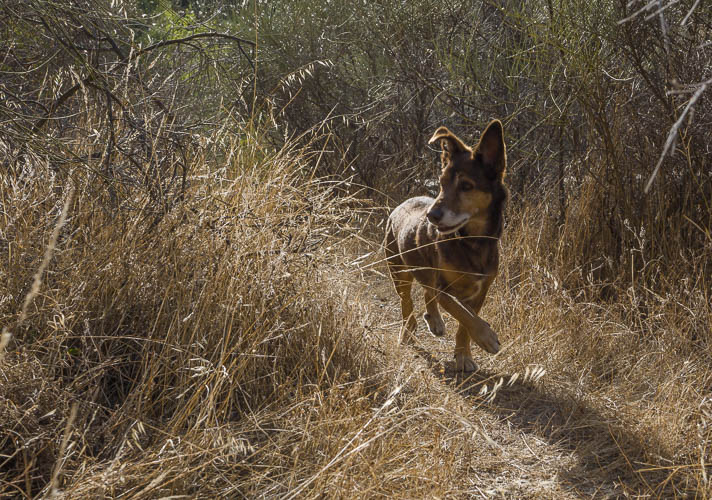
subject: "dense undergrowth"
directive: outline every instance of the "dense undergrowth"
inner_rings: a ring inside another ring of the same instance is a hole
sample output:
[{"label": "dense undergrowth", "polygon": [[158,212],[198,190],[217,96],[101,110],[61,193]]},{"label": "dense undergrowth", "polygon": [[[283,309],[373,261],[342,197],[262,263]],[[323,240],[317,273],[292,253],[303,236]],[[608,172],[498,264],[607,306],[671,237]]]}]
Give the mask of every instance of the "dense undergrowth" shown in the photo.
[{"label": "dense undergrowth", "polygon": [[[673,2],[661,12],[642,2],[381,2],[378,8],[356,2],[64,2],[6,1],[0,8],[0,322],[0,496],[29,498],[61,493],[70,498],[243,497],[591,497],[640,496],[709,498],[712,430],[712,198],[710,82],[710,6],[702,2]],[[482,371],[469,379],[449,375],[426,342],[414,352],[397,347],[398,315],[380,249],[383,217],[406,196],[428,193],[438,160],[424,143],[439,124],[471,137],[493,116],[505,121],[512,198],[502,241],[503,263],[482,314],[499,334],[505,348],[495,357],[477,356]],[[675,139],[654,174],[668,137]]]}]

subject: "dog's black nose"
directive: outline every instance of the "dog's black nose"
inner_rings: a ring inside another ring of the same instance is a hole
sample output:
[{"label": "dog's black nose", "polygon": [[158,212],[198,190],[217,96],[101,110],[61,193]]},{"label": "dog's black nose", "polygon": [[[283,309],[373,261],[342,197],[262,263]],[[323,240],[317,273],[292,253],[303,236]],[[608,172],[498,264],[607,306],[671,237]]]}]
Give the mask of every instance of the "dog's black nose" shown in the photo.
[{"label": "dog's black nose", "polygon": [[443,211],[441,208],[437,207],[433,207],[427,212],[427,217],[431,223],[435,224],[437,223],[442,219],[443,215]]}]

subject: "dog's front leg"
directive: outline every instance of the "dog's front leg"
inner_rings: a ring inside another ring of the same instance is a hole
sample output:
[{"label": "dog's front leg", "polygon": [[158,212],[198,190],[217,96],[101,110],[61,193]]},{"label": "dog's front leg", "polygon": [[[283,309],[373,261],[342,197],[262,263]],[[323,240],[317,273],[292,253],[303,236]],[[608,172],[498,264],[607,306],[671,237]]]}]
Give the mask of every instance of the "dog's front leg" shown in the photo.
[{"label": "dog's front leg", "polygon": [[470,337],[466,328],[461,324],[459,324],[456,336],[455,357],[456,371],[461,372],[472,372],[477,370],[477,366],[471,355],[470,342]]},{"label": "dog's front leg", "polygon": [[424,294],[426,308],[426,312],[423,316],[428,326],[430,333],[435,336],[440,337],[445,334],[445,325],[438,308],[438,303],[437,294],[434,287],[426,287]]},{"label": "dog's front leg", "polygon": [[489,353],[497,353],[500,349],[500,344],[497,335],[491,328],[488,323],[475,314],[471,309],[446,292],[440,292],[438,299],[443,308],[455,318],[466,331],[470,338],[482,348]]}]

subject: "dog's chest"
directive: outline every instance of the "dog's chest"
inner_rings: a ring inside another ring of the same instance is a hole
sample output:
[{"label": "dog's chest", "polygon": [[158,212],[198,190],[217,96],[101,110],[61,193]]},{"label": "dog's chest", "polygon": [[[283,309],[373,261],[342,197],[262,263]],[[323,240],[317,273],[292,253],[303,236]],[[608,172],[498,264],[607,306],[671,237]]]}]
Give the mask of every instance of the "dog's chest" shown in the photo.
[{"label": "dog's chest", "polygon": [[466,302],[476,300],[488,287],[492,280],[497,267],[496,256],[491,255],[486,247],[477,252],[465,251],[471,248],[464,249],[460,248],[456,250],[451,247],[449,252],[439,252],[439,288],[454,295],[460,300]]},{"label": "dog's chest", "polygon": [[453,295],[462,301],[467,302],[477,299],[483,291],[486,283],[490,277],[477,272],[451,268],[447,266],[443,266],[440,275],[440,281],[439,288]]}]

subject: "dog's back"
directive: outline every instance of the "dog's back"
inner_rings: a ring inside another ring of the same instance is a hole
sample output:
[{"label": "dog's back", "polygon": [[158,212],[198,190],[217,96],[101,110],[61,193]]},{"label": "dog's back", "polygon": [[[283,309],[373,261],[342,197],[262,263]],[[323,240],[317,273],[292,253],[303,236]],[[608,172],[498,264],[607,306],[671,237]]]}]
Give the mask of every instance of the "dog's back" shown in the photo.
[{"label": "dog's back", "polygon": [[425,196],[421,196],[408,199],[393,210],[388,219],[386,229],[386,253],[390,263],[401,265],[414,261],[417,256],[417,235],[419,224],[427,223],[426,214],[435,199]]}]

